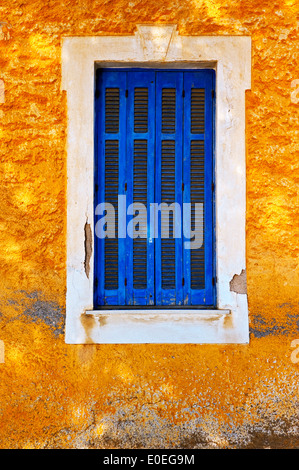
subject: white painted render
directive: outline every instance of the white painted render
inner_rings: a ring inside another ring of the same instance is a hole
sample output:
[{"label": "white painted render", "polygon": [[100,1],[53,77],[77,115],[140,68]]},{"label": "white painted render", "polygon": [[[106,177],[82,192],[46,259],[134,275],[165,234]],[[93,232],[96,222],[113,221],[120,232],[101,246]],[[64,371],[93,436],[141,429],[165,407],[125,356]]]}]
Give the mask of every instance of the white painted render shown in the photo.
[{"label": "white painted render", "polygon": [[[242,36],[180,36],[174,25],[138,25],[136,35],[129,36],[65,37],[62,44],[62,89],[67,91],[68,126],[67,135],[67,260],[66,343],[83,344],[87,342],[102,343],[155,343],[159,341],[165,343],[187,342],[200,343],[245,343],[249,342],[247,295],[230,291],[230,282],[235,274],[239,274],[246,269],[245,244],[246,198],[245,133],[245,90],[251,87],[251,38]],[[93,183],[94,179],[94,95],[96,67],[128,67],[137,65],[142,67],[169,68],[214,68],[216,72],[216,130],[215,153],[217,306],[214,311],[192,310],[193,319],[186,310],[159,310],[159,315],[147,310],[137,312],[128,311],[93,311],[93,249],[91,254],[89,278],[85,269],[85,224],[94,225]],[[94,315],[91,331],[87,334],[83,317]],[[163,328],[163,335],[159,329]]]}]

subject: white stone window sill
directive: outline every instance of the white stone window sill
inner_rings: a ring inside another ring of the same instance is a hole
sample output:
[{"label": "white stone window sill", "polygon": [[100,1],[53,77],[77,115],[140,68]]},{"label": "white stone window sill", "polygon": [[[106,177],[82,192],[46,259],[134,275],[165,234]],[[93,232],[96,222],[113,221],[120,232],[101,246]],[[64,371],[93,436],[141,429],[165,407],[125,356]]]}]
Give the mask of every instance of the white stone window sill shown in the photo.
[{"label": "white stone window sill", "polygon": [[85,343],[106,344],[146,344],[150,343],[154,344],[215,343],[216,340],[219,343],[233,342],[229,334],[231,319],[231,312],[227,309],[219,310],[215,309],[211,310],[205,310],[187,309],[181,310],[177,309],[129,310],[121,309],[123,310],[93,310],[87,311],[81,317],[81,321],[86,333]]}]

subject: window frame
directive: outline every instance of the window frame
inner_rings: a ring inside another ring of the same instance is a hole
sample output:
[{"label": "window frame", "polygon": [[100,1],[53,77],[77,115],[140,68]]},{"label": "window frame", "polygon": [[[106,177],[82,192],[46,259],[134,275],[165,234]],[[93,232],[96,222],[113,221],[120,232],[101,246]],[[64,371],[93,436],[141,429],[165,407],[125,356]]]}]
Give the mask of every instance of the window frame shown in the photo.
[{"label": "window frame", "polygon": [[[246,269],[246,246],[245,239],[246,205],[245,90],[250,89],[251,67],[251,38],[243,36],[180,36],[173,25],[159,26],[139,25],[134,36],[67,37],[62,40],[62,89],[67,92],[68,127],[67,132],[67,231],[66,235],[67,251],[66,338],[67,344],[106,343],[249,343],[247,294],[231,291],[230,282],[234,276]],[[94,161],[94,107],[95,67],[141,67],[189,69],[215,68],[216,73],[215,166],[216,248],[216,273],[217,307],[212,310],[184,309],[135,310],[133,314],[127,310],[93,311],[93,235],[94,213],[93,179]]]}]

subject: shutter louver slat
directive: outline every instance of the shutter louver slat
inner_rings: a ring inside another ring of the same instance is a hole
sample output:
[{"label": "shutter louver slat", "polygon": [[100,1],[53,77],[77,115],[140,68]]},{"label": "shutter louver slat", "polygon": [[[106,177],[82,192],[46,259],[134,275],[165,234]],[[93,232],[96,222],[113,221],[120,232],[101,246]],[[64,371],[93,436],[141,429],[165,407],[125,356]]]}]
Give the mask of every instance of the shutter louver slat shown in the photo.
[{"label": "shutter louver slat", "polygon": [[134,95],[134,133],[148,133],[148,88],[135,88]]},{"label": "shutter louver slat", "polygon": [[192,88],[191,91],[191,134],[204,134],[205,130],[205,89]]},{"label": "shutter louver slat", "polygon": [[162,133],[171,134],[175,133],[176,128],[175,124],[176,124],[176,88],[163,88],[162,91]]},{"label": "shutter louver slat", "polygon": [[105,132],[108,133],[117,134],[119,131],[119,88],[106,88],[105,95]]}]

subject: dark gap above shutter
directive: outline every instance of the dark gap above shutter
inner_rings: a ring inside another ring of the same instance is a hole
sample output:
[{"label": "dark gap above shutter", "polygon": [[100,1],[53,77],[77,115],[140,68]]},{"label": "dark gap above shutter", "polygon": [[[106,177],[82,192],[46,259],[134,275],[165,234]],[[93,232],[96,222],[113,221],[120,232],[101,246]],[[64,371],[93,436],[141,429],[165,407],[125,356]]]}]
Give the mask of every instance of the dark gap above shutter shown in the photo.
[{"label": "dark gap above shutter", "polygon": [[[143,203],[147,208],[147,161],[148,157],[147,140],[134,140],[133,189],[133,203]],[[138,238],[133,239],[133,287],[136,289],[146,289],[147,285],[147,238]],[[144,225],[147,222],[145,214]]]},{"label": "dark gap above shutter", "polygon": [[[170,210],[169,213],[169,238],[164,238],[166,235],[166,228],[165,224],[168,223],[168,219],[165,216],[165,211],[161,210],[161,267],[162,289],[175,289],[176,285],[176,278],[175,274],[176,270],[175,247],[175,240],[173,237],[174,219],[173,214]],[[175,202],[175,140],[162,140],[161,157],[161,202],[164,203],[170,204]]]},{"label": "dark gap above shutter", "polygon": [[[191,163],[190,161],[191,169],[190,200],[192,209],[191,214],[191,229],[195,230],[195,222],[203,226],[203,235],[204,233],[204,216],[202,220],[195,220],[195,203],[203,203],[203,216],[205,211],[204,198],[205,180],[204,182],[205,174],[205,164],[204,141],[193,140],[191,143],[190,153]],[[205,259],[204,240],[201,248],[190,250],[191,256],[191,289],[205,289]]]},{"label": "dark gap above shutter", "polygon": [[105,93],[105,132],[108,133],[117,134],[119,131],[119,88],[106,88]]},{"label": "dark gap above shutter", "polygon": [[108,290],[118,289],[118,198],[119,176],[119,140],[106,140],[105,145],[105,202],[113,205],[115,212],[115,238],[105,238],[105,245],[104,249],[105,259],[105,284],[104,288]]},{"label": "dark gap above shutter", "polygon": [[205,130],[205,89],[192,88],[191,91],[191,134],[204,134]]}]

